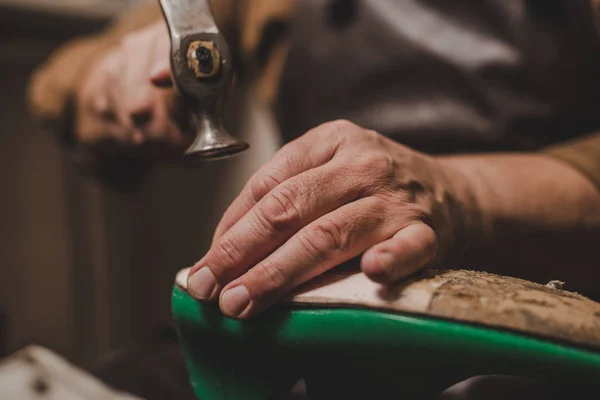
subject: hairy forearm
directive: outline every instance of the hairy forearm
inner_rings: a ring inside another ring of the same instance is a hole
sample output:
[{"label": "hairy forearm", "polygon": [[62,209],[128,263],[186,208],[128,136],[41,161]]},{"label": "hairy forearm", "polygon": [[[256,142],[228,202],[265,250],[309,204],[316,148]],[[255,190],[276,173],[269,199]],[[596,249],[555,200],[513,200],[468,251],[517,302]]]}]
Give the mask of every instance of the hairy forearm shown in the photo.
[{"label": "hairy forearm", "polygon": [[466,247],[462,264],[465,268],[480,269],[540,281],[555,279],[565,281],[570,289],[586,292],[594,292],[600,289],[597,284],[600,272],[600,192],[585,176],[569,165],[546,155],[530,154],[500,154],[492,155],[444,157],[439,161],[458,173],[467,185],[458,192],[474,211],[468,220]]}]

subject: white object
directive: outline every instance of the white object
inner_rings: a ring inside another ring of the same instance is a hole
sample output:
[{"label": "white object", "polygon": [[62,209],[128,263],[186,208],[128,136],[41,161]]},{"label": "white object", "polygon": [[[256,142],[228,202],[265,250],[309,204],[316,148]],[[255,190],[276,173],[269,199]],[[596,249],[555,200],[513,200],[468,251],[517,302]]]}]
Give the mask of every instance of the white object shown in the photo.
[{"label": "white object", "polygon": [[31,346],[0,362],[0,400],[34,400],[38,399],[55,400],[142,400],[137,397],[116,391],[106,386],[99,380],[72,365],[62,358],[47,349],[35,346]]}]

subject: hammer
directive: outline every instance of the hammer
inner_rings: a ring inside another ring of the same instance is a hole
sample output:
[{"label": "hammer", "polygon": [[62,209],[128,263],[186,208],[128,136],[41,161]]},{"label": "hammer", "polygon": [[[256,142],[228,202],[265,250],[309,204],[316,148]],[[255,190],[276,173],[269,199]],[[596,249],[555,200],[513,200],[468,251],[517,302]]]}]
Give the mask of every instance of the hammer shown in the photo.
[{"label": "hammer", "polygon": [[171,42],[171,51],[170,56],[172,77],[176,88],[195,116],[197,133],[194,141],[185,153],[186,157],[201,161],[226,158],[247,150],[249,145],[234,138],[226,130],[223,123],[224,102],[232,84],[234,74],[230,49],[215,22],[208,0],[159,0],[169,31]]}]

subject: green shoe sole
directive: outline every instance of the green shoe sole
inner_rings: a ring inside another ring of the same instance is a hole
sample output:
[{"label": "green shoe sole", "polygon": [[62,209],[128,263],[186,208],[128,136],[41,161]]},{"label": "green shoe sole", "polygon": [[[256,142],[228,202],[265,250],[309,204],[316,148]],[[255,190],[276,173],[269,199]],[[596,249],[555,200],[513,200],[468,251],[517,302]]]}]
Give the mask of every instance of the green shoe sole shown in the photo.
[{"label": "green shoe sole", "polygon": [[224,317],[216,304],[200,304],[183,289],[175,285],[172,298],[173,313],[187,367],[194,390],[199,399],[234,399],[263,400],[279,397],[301,378],[305,379],[310,399],[364,398],[383,399],[419,399],[428,398],[469,377],[494,374],[530,377],[548,383],[590,388],[600,386],[600,352],[592,346],[571,343],[507,329],[491,328],[473,322],[453,321],[435,316],[385,310],[365,309],[361,304],[355,307],[351,305],[283,304],[259,317],[243,322]]}]

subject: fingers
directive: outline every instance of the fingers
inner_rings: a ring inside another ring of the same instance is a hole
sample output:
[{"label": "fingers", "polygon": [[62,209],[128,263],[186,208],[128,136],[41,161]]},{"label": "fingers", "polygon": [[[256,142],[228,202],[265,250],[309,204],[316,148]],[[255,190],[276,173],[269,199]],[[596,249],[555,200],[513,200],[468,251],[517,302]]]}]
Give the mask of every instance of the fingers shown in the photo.
[{"label": "fingers", "polygon": [[[325,164],[332,159],[342,144],[341,137],[336,135],[330,123],[316,128],[299,138],[283,147],[268,164],[263,167],[252,176],[239,195],[226,211],[215,232],[213,242],[217,241],[219,237],[238,221],[268,193],[280,184],[290,178],[308,170]],[[319,140],[320,145],[314,146],[314,140]]]},{"label": "fingers", "polygon": [[[128,133],[127,137],[122,139],[137,145],[149,140],[164,140],[167,136],[167,123],[168,117],[165,104],[161,103],[161,97],[158,90],[152,83],[150,78],[152,69],[162,61],[161,57],[165,58],[165,44],[169,43],[163,35],[167,35],[165,24],[156,24],[147,28],[131,34],[124,39],[118,51],[119,64],[111,71],[112,83],[109,92],[119,122]],[[158,108],[162,108],[162,120],[157,120],[156,115]]]},{"label": "fingers", "polygon": [[180,121],[190,116],[182,106],[182,103],[175,100],[177,95],[176,91],[172,89],[170,58],[170,40],[163,40],[169,36],[165,22],[152,27],[155,40],[151,40],[152,58],[148,63],[148,84],[151,95],[152,113],[152,120],[144,128],[145,136],[153,142],[172,145],[175,149],[184,148],[186,142],[184,134],[189,132],[188,121]]},{"label": "fingers", "polygon": [[111,64],[115,62],[113,52],[97,61],[96,68],[91,69],[83,82],[76,95],[75,134],[78,140],[83,144],[88,144],[97,143],[101,141],[111,133],[118,134],[112,125],[109,134],[105,128],[106,122],[116,120],[111,106],[107,89],[109,82],[109,68],[111,68]]},{"label": "fingers", "polygon": [[175,126],[169,113],[169,97],[170,93],[166,90],[162,90],[152,87],[151,89],[152,119],[143,126],[144,135],[148,141],[159,143],[170,143],[177,144],[178,142],[174,135],[174,131],[178,131]]},{"label": "fingers", "polygon": [[111,110],[115,120],[120,127],[119,132],[115,138],[122,144],[130,144],[132,139],[132,126],[131,119],[126,111],[126,107],[125,98],[122,93],[126,89],[122,77],[124,66],[124,61],[120,49],[111,52],[107,57],[106,74],[107,74],[106,87],[102,90],[106,90],[108,101]]},{"label": "fingers", "polygon": [[99,58],[93,65],[76,95],[77,111],[75,122],[76,137],[84,143],[94,145],[102,140],[115,141],[126,147],[145,145],[145,150],[156,151],[158,156],[163,157],[179,154],[190,140],[182,130],[189,127],[190,114],[184,107],[174,110],[181,104],[171,101],[175,90],[157,87],[153,82],[153,71],[161,71],[167,73],[170,69],[168,62],[170,46],[166,24],[162,21],[128,35],[120,44]]},{"label": "fingers", "polygon": [[[214,243],[207,255],[192,268],[188,285],[190,293],[199,300],[211,300],[215,298],[219,288],[238,277],[267,256],[302,228],[323,215],[354,200],[359,196],[361,189],[359,182],[347,179],[339,179],[340,170],[335,164],[329,164],[310,170],[286,181],[265,196],[242,218]],[[210,269],[212,277],[210,286],[206,280],[211,278],[206,270],[195,273],[202,268]]]},{"label": "fingers", "polygon": [[[173,86],[171,74],[170,53],[170,41],[166,40],[158,40],[156,43],[154,60],[150,72],[150,80],[153,85],[160,88],[169,88]],[[168,33],[166,24],[162,24],[157,27],[159,37],[168,37]]]},{"label": "fingers", "polygon": [[221,310],[230,317],[247,318],[263,311],[296,286],[363,252],[362,269],[373,280],[383,283],[392,283],[430,264],[436,257],[438,241],[435,231],[423,221],[441,222],[431,218],[437,210],[432,210],[433,196],[439,193],[434,182],[436,167],[411,150],[384,140],[375,132],[364,130],[351,123],[340,121],[320,126],[283,148],[272,161],[254,175],[224,215],[215,235],[212,247],[203,259],[192,268],[188,280],[188,290],[196,299],[210,301],[219,296]]},{"label": "fingers", "polygon": [[376,197],[367,197],[346,205],[309,224],[278,249],[239,278],[225,286],[220,298],[220,307],[225,314],[234,318],[246,318],[257,314],[276,302],[286,293],[295,287],[339,264],[356,256],[376,243],[393,235],[395,221],[386,217],[386,206]]},{"label": "fingers", "polygon": [[361,264],[362,271],[373,281],[384,284],[392,284],[412,274],[428,265],[435,259],[438,245],[437,237],[434,231],[429,225],[419,222],[402,229],[391,238],[370,248],[362,257]]},{"label": "fingers", "polygon": [[122,124],[132,127],[132,138],[135,144],[139,144],[145,140],[144,136],[146,125],[152,121],[153,103],[152,91],[153,87],[149,80],[150,73],[155,53],[155,44],[158,38],[158,32],[152,28],[148,28],[126,37],[121,47],[122,69],[119,79],[120,87],[119,86],[120,96],[116,101],[120,103],[118,114]]}]

